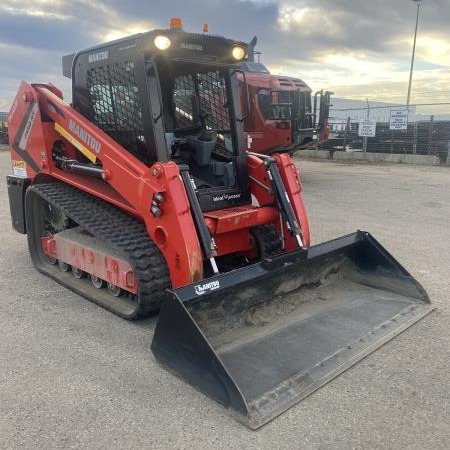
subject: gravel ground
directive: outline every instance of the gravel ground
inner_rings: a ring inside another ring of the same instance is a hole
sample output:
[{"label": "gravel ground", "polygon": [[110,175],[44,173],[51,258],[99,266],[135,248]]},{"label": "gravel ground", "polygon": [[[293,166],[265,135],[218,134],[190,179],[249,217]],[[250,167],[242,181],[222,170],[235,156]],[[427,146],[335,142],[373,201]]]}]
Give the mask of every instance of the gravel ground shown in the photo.
[{"label": "gravel ground", "polygon": [[[156,319],[133,323],[122,320],[72,293],[34,270],[27,252],[26,238],[11,229],[5,182],[0,183],[0,230],[0,287],[0,449],[191,449],[215,448],[240,449],[408,449],[433,450],[450,448],[450,311],[449,304],[450,238],[450,169],[437,167],[350,165],[306,161],[300,163],[303,174],[304,194],[309,213],[313,238],[316,243],[359,229],[369,230],[423,283],[438,310],[258,431],[250,431],[227,415],[224,409],[159,367],[148,349]],[[1,179],[10,171],[8,152],[0,152]]]}]

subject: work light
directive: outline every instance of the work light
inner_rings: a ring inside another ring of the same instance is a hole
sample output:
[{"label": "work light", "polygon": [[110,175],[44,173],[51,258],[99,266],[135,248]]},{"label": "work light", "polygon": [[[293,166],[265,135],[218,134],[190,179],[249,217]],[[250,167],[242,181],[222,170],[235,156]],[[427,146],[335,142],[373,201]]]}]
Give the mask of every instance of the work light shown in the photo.
[{"label": "work light", "polygon": [[235,46],[232,51],[232,55],[234,59],[238,61],[242,60],[245,56],[245,49],[239,46]]},{"label": "work light", "polygon": [[171,46],[171,42],[169,38],[167,36],[161,35],[157,35],[154,40],[154,44],[158,49],[162,50],[166,50]]}]

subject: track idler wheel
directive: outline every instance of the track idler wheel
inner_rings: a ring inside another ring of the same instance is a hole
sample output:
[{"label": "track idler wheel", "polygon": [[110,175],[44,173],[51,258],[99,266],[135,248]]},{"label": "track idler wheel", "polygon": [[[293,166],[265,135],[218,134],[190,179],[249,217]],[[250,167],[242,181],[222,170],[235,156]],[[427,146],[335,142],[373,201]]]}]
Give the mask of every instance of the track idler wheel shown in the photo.
[{"label": "track idler wheel", "polygon": [[[43,253],[47,262],[52,265],[56,265],[58,262],[57,258],[51,256],[47,253],[46,253],[44,249]],[[52,233],[49,231],[47,230],[42,233],[42,238],[48,238],[52,237]]]}]

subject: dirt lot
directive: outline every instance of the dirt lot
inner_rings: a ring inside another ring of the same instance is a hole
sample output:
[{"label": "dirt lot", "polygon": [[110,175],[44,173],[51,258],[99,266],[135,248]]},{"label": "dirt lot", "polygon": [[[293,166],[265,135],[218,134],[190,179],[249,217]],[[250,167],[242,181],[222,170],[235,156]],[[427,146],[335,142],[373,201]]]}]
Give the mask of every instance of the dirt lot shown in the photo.
[{"label": "dirt lot", "polygon": [[[423,283],[438,310],[287,412],[256,432],[250,431],[229,417],[224,409],[160,368],[152,357],[149,347],[156,319],[135,323],[126,322],[81,298],[33,270],[27,251],[26,238],[11,230],[5,182],[0,183],[0,222],[2,235],[0,239],[0,449],[141,449],[206,449],[408,449],[433,450],[450,448],[450,282],[450,169],[436,167],[348,165],[316,162],[301,162],[305,200],[308,207],[314,243],[352,232],[357,228],[370,231]],[[1,180],[10,171],[9,154],[0,151]]]}]

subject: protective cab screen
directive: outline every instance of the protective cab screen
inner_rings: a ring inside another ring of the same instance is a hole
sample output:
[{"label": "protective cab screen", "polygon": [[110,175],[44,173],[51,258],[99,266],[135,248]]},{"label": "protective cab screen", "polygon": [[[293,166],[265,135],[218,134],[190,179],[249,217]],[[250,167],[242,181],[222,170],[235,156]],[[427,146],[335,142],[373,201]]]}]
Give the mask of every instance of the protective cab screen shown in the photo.
[{"label": "protective cab screen", "polygon": [[228,103],[227,85],[224,74],[217,70],[191,73],[184,71],[173,70],[171,66],[171,72],[175,73],[170,88],[170,97],[171,101],[170,110],[170,117],[166,117],[167,138],[171,152],[171,158],[180,163],[188,164],[197,189],[219,187],[231,187],[236,185],[236,178],[233,160],[234,152],[230,126],[230,113]]}]

